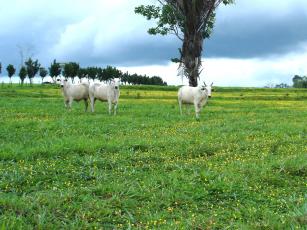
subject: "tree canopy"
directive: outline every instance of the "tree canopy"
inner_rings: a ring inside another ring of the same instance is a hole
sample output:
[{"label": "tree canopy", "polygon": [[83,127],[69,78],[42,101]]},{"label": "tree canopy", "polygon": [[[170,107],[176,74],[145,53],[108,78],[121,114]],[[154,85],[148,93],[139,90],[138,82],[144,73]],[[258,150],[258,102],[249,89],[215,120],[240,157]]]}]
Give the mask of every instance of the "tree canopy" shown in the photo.
[{"label": "tree canopy", "polygon": [[39,74],[42,79],[42,83],[43,83],[43,79],[47,76],[48,72],[44,67],[40,67],[39,70]]},{"label": "tree canopy", "polygon": [[307,88],[307,76],[303,76],[295,75],[292,79],[293,83],[293,87],[296,88]]},{"label": "tree canopy", "polygon": [[9,64],[6,69],[7,69],[8,75],[9,79],[10,78],[15,74],[16,70],[12,64]]},{"label": "tree canopy", "polygon": [[26,68],[28,77],[29,77],[30,81],[31,85],[32,84],[32,80],[37,73],[38,73],[40,66],[39,62],[38,61],[38,60],[33,61],[30,57],[25,63]]},{"label": "tree canopy", "polygon": [[62,70],[60,64],[56,62],[55,58],[52,64],[51,62],[51,64],[49,68],[49,73],[51,77],[56,77],[60,75]]},{"label": "tree canopy", "polygon": [[24,82],[25,77],[26,79],[27,74],[27,70],[25,66],[23,66],[20,68],[19,75],[22,85]]}]

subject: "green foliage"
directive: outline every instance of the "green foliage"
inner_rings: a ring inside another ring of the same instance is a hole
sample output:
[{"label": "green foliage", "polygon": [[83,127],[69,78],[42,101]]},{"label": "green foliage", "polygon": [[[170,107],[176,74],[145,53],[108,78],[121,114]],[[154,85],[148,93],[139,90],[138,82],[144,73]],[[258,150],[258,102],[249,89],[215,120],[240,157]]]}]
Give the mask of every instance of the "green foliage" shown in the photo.
[{"label": "green foliage", "polygon": [[293,82],[293,87],[296,88],[307,88],[307,76],[303,76],[295,75],[292,80]]},{"label": "green foliage", "polygon": [[84,68],[79,68],[78,71],[77,75],[80,80],[83,78],[85,78],[87,74],[87,70]]},{"label": "green foliage", "polygon": [[120,78],[122,76],[122,72],[116,68],[111,66],[108,66],[102,70],[102,79],[100,80],[108,80],[116,78]]},{"label": "green foliage", "polygon": [[[174,34],[183,39],[182,36],[185,32],[186,28],[186,15],[183,14],[182,11],[177,8],[169,1],[163,1],[166,3],[161,6],[149,5],[141,5],[135,8],[135,13],[144,16],[148,20],[156,20],[156,27],[150,28],[148,31],[149,34],[155,35],[159,34],[161,35]],[[207,22],[203,24],[201,29],[203,38],[209,38],[212,32],[214,25],[216,13],[212,11],[208,18]],[[226,0],[222,3],[226,5],[233,3],[233,0]],[[190,4],[196,4],[196,1],[195,2]],[[202,0],[196,0],[198,1],[204,1]],[[209,2],[206,4],[210,4]],[[202,19],[205,20],[205,18]]]},{"label": "green foliage", "polygon": [[19,75],[22,85],[24,82],[25,77],[26,79],[27,74],[27,70],[25,66],[23,66],[20,68]]},{"label": "green foliage", "polygon": [[78,63],[72,62],[68,62],[70,63],[65,63],[64,68],[63,75],[64,75],[66,79],[70,77],[72,80],[73,81],[74,81],[74,77],[76,77],[78,75],[80,67]]},{"label": "green foliage", "polygon": [[[185,106],[184,115],[180,117],[176,97],[177,91],[171,87],[149,86],[126,86],[122,88],[118,116],[108,116],[105,103],[97,103],[96,114],[84,113],[82,104],[75,103],[72,110],[68,112],[64,109],[60,89],[55,86],[18,87],[14,85],[0,90],[1,129],[0,136],[0,205],[1,209],[0,226],[5,229],[53,229],[250,229],[304,229],[306,222],[306,180],[307,167],[305,135],[306,131],[307,101],[299,99],[307,93],[305,89],[275,89],[217,88],[207,106],[203,109],[200,121],[194,121],[192,108]],[[240,100],[241,91],[247,96]],[[279,99],[287,93],[291,96]],[[173,89],[170,91],[163,91],[159,89]]]},{"label": "green foliage", "polygon": [[39,65],[38,60],[33,61],[30,57],[25,63],[26,69],[27,70],[27,74],[30,80],[31,85],[32,83],[32,77],[33,79],[38,72],[40,67],[40,63]]},{"label": "green foliage", "polygon": [[43,79],[47,76],[48,72],[44,67],[40,67],[39,70],[39,74],[42,79],[42,83],[43,81]]},{"label": "green foliage", "polygon": [[89,78],[94,80],[95,79],[96,79],[98,72],[98,68],[96,67],[88,67],[86,70],[88,77]]},{"label": "green foliage", "polygon": [[49,68],[49,72],[51,77],[56,77],[60,75],[62,70],[61,71],[61,67],[60,64],[55,61],[57,60],[54,60],[53,63],[52,62]]},{"label": "green foliage", "polygon": [[12,64],[9,64],[6,69],[7,69],[8,75],[9,79],[10,78],[15,74],[16,70]]},{"label": "green foliage", "polygon": [[[173,9],[170,5],[166,4],[161,7],[152,5],[148,5],[146,6],[142,5],[135,8],[135,13],[143,15],[148,20],[153,20],[151,19],[157,20],[157,26],[149,29],[148,33],[152,35],[158,35],[156,34],[166,35],[170,33],[174,33],[176,30],[176,33],[181,31],[182,32],[184,31],[184,19],[181,14],[174,10]],[[178,31],[177,27],[179,27],[180,31]]]}]

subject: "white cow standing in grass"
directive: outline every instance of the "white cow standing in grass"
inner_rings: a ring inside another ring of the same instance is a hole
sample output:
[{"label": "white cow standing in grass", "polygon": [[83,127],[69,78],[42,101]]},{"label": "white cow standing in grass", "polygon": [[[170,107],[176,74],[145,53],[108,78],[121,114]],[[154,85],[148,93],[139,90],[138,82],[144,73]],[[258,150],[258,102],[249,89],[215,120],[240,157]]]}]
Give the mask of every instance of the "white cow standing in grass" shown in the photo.
[{"label": "white cow standing in grass", "polygon": [[67,108],[71,109],[72,102],[75,101],[79,101],[84,100],[85,106],[85,111],[87,111],[88,106],[89,88],[88,84],[84,83],[78,84],[73,84],[69,82],[66,80],[62,79],[61,81],[61,85],[63,93],[64,99],[64,103],[66,107]]},{"label": "white cow standing in grass", "polygon": [[179,89],[178,94],[178,100],[180,112],[181,116],[182,114],[182,104],[194,104],[195,110],[196,118],[199,119],[199,115],[202,107],[207,103],[208,97],[211,97],[211,91],[213,83],[212,84],[207,86],[204,82],[204,85],[202,86],[193,87],[189,86],[183,86]]},{"label": "white cow standing in grass", "polygon": [[119,87],[120,83],[119,79],[115,79],[110,82],[110,83],[106,85],[102,83],[92,83],[89,88],[89,94],[91,105],[91,111],[94,112],[94,108],[95,102],[97,99],[101,101],[106,101],[108,102],[109,112],[110,116],[112,112],[112,104],[114,104],[114,115],[116,115],[119,97],[120,95]]}]

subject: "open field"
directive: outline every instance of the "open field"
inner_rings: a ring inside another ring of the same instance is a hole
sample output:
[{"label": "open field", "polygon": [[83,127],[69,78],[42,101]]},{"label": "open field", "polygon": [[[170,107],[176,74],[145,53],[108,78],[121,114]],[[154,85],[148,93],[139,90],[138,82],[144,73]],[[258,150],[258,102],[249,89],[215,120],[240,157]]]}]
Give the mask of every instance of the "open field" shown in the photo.
[{"label": "open field", "polygon": [[207,106],[202,110],[200,122],[195,120],[193,107],[184,108],[184,116],[180,117],[176,99],[176,87],[122,87],[118,116],[108,116],[106,103],[97,102],[96,113],[83,113],[83,103],[74,103],[71,112],[65,110],[59,88],[52,86],[17,86],[0,85],[0,227],[12,229],[156,229],[304,229],[307,225],[307,90],[287,89],[265,89],[217,88]]}]

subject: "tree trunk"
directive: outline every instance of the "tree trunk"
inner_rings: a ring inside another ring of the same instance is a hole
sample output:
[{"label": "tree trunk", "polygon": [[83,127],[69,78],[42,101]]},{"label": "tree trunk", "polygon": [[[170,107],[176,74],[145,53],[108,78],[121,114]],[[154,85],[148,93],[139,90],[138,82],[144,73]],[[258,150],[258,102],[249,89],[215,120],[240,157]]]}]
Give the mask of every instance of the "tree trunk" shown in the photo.
[{"label": "tree trunk", "polygon": [[183,53],[182,52],[183,58],[183,63],[185,67],[185,73],[189,80],[189,85],[192,86],[196,87],[198,85],[199,73],[199,69],[201,65],[201,58],[202,44],[203,40],[202,35],[185,33],[184,42],[182,47]]},{"label": "tree trunk", "polygon": [[202,14],[198,10],[204,8],[205,1],[196,1],[192,2],[188,1],[183,1],[183,7],[186,15],[184,35],[184,39],[182,47],[182,61],[184,65],[185,69],[185,73],[189,80],[189,85],[194,87],[198,85],[199,71],[201,64],[201,56],[203,44],[203,39],[202,30],[198,29],[202,21]]}]

